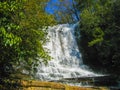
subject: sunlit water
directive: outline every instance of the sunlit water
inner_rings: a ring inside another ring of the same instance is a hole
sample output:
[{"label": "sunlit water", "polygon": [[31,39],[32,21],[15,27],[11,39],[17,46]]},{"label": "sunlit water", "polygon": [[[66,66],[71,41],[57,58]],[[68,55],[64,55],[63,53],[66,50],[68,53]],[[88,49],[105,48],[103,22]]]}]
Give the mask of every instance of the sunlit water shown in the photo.
[{"label": "sunlit water", "polygon": [[41,80],[47,81],[54,80],[59,80],[65,78],[73,78],[87,76],[97,76],[98,74],[93,73],[95,72],[90,71],[90,69],[86,66],[83,63],[81,54],[78,48],[76,40],[74,34],[76,24],[72,25],[68,24],[61,24],[63,25],[58,25],[53,27],[49,27],[48,32],[48,36],[50,40],[49,41],[44,47],[49,49],[50,53],[50,54],[53,58],[48,64],[46,67],[42,62],[40,65],[39,65],[37,74],[36,75],[37,78]]}]

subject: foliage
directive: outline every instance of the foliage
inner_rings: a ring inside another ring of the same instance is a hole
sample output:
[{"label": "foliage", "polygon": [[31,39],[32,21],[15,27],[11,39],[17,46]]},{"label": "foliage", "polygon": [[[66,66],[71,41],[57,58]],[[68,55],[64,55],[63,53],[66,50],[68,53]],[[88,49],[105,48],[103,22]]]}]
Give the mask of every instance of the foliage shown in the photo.
[{"label": "foliage", "polygon": [[62,24],[65,23],[74,23],[78,21],[79,21],[79,14],[77,13],[79,13],[77,9],[75,0],[59,0],[55,2],[50,2],[50,6],[49,3],[47,7],[50,7],[48,8],[52,10],[53,8],[53,12],[52,13],[55,17],[58,23]]},{"label": "foliage", "polygon": [[83,58],[86,64],[88,64],[94,68],[100,70],[114,74],[120,74],[118,71],[120,70],[120,47],[119,49],[120,43],[119,44],[120,40],[120,24],[118,24],[120,21],[119,16],[120,16],[119,12],[120,8],[120,1],[118,0],[87,0],[87,3],[81,1],[81,0],[77,3],[79,3],[79,10],[81,10],[80,19],[80,28],[81,36],[79,44],[81,44],[81,49],[83,54]]},{"label": "foliage", "polygon": [[47,40],[46,36],[47,34],[45,27],[49,26],[50,25],[54,25],[55,23],[54,17],[52,15],[48,15],[44,10],[47,2],[49,1],[47,0],[42,0],[44,1],[38,0],[10,0],[0,1],[0,53],[1,51],[0,58],[0,77],[7,77],[12,73],[16,72],[21,69],[28,70],[30,75],[31,74],[35,71],[35,68],[38,64],[39,59],[43,60],[40,62],[44,62],[47,63],[50,58],[51,58],[43,47],[43,46]]}]

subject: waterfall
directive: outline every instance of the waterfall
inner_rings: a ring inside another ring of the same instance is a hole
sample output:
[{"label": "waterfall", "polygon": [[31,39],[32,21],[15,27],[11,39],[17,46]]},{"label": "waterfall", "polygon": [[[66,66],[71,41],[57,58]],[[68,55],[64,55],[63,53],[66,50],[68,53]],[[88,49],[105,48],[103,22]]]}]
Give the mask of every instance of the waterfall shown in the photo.
[{"label": "waterfall", "polygon": [[50,57],[51,55],[53,59],[50,61],[49,61],[47,66],[45,66],[42,62],[38,67],[38,71],[36,75],[37,78],[41,80],[59,80],[65,78],[70,78],[86,76],[94,76],[98,75],[89,70],[87,66],[84,65],[82,59],[81,54],[78,48],[76,40],[74,34],[76,24],[71,25],[69,24],[61,24],[63,25],[58,25],[51,27],[48,28],[48,33],[49,41],[44,47],[48,49],[49,49],[50,53]]}]

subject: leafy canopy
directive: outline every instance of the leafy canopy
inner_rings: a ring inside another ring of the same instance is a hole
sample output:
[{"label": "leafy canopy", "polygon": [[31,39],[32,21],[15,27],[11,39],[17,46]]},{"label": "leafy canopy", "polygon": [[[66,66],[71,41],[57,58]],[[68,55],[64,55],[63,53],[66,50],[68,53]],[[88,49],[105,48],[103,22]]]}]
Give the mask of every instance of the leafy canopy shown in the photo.
[{"label": "leafy canopy", "polygon": [[120,60],[119,62],[120,54],[120,49],[119,47],[120,43],[118,43],[120,40],[120,28],[120,24],[118,24],[120,21],[119,17],[120,15],[119,13],[120,9],[120,1],[118,0],[87,0],[87,3],[81,0],[77,2],[79,3],[78,7],[81,12],[80,17],[80,28],[81,36],[80,40],[81,50],[83,54],[83,58],[85,62],[86,63],[90,65],[95,69],[99,68],[103,68],[100,70],[105,70],[105,71],[113,74],[120,75],[120,73],[118,72],[120,69]]},{"label": "leafy canopy", "polygon": [[47,32],[45,28],[46,27],[52,25],[56,24],[55,23],[54,17],[52,15],[48,15],[45,11],[45,7],[48,1],[49,0],[19,0],[7,0],[3,1],[0,1],[0,43],[0,53],[1,51],[0,58],[0,71],[0,77],[6,77],[10,75],[12,73],[19,71],[21,69],[28,70],[29,72],[29,74],[33,74],[34,70],[35,72],[35,68],[38,64],[40,58],[42,63],[43,62],[47,63],[50,58],[51,58],[43,47],[43,46],[48,39],[46,38]]}]

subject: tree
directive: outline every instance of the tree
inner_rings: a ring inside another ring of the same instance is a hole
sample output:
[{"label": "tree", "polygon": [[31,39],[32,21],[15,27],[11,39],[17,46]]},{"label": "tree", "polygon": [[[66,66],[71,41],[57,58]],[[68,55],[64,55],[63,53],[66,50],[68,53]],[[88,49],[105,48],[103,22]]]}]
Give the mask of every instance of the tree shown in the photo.
[{"label": "tree", "polygon": [[119,0],[87,0],[87,3],[83,2],[79,2],[79,7],[81,11],[80,18],[80,28],[81,36],[80,40],[81,48],[83,54],[83,58],[85,63],[90,65],[91,66],[95,69],[100,68],[97,70],[101,70],[113,74],[120,75],[120,73],[117,71],[120,70],[120,62],[118,58],[120,58],[119,52],[120,53],[119,43],[120,39],[118,36],[120,36],[119,28],[119,24],[118,24],[120,20],[118,19],[119,17],[119,8],[120,3]]},{"label": "tree", "polygon": [[33,74],[34,71],[36,66],[37,66],[40,58],[43,62],[47,63],[49,59],[50,61],[50,57],[47,52],[43,47],[43,46],[47,40],[46,35],[47,35],[47,31],[44,29],[48,27],[47,26],[55,24],[55,21],[53,16],[46,13],[44,9],[48,0],[42,0],[44,1],[38,0],[13,0],[9,1],[1,1],[0,4],[0,46],[0,52],[1,50],[0,59],[0,71],[0,77],[6,77],[10,76],[10,74],[15,72],[22,68],[22,69],[30,71],[29,72],[29,74]]},{"label": "tree", "polygon": [[57,0],[59,1],[50,3],[50,6],[48,3],[48,7],[52,9],[53,7],[54,9],[53,14],[55,17],[58,23],[74,23],[78,21],[79,21],[79,13],[77,9],[75,0]]}]

